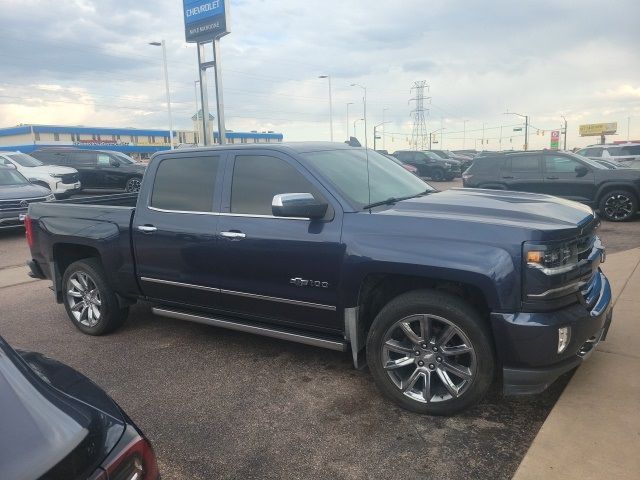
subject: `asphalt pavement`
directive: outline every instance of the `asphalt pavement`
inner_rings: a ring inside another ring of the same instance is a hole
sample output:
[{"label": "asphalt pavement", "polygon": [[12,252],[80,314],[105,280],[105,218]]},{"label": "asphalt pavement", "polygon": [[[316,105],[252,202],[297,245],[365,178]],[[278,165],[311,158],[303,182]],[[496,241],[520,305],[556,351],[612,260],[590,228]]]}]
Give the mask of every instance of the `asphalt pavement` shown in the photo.
[{"label": "asphalt pavement", "polygon": [[[482,404],[453,418],[422,416],[401,410],[378,393],[368,372],[354,370],[348,354],[153,316],[144,302],[133,307],[127,324],[116,333],[102,337],[88,337],[74,328],[61,305],[55,304],[47,281],[37,281],[25,284],[0,287],[0,334],[16,348],[40,351],[81,371],[102,386],[146,432],[155,447],[164,479],[261,478],[363,479],[368,478],[436,478],[440,480],[467,478],[510,479],[571,375],[566,375],[544,393],[528,397],[502,397],[497,383]],[[600,233],[610,253],[640,245],[640,220],[625,224],[603,223]],[[0,232],[0,276],[16,273],[11,266],[23,264],[28,255],[23,232]]]}]

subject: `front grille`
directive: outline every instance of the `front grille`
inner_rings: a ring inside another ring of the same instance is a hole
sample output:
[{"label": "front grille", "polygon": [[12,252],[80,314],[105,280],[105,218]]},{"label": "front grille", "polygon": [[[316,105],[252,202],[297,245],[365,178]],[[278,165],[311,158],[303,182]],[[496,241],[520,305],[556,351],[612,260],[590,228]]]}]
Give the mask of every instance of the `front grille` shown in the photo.
[{"label": "front grille", "polygon": [[29,203],[41,202],[46,201],[46,197],[36,197],[38,198],[22,199],[0,200],[0,211],[10,211],[14,210],[18,211],[27,209]]},{"label": "front grille", "polygon": [[76,183],[79,179],[79,174],[77,173],[71,173],[69,174],[65,174],[61,175],[60,180],[61,182],[65,184],[69,184]]}]

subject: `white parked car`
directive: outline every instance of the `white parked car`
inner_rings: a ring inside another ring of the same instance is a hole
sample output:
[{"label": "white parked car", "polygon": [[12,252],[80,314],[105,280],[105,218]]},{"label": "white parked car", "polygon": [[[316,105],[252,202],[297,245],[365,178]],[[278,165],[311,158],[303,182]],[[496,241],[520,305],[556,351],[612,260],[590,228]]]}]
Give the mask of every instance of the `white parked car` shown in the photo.
[{"label": "white parked car", "polygon": [[576,153],[594,160],[603,160],[615,163],[619,167],[640,169],[640,143],[630,142],[625,143],[611,144],[592,145],[577,151]]},{"label": "white parked car", "polygon": [[81,187],[78,170],[73,168],[54,165],[46,165],[34,158],[26,154],[19,152],[0,152],[0,165],[12,166],[32,183],[38,185],[48,188],[58,198],[65,198],[72,194],[80,191]]}]

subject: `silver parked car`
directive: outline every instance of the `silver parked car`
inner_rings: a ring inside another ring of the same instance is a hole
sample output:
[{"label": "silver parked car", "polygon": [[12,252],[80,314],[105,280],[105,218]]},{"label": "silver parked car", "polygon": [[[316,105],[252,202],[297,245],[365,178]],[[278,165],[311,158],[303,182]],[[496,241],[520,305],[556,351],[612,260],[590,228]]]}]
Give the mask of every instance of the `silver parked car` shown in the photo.
[{"label": "silver parked car", "polygon": [[603,160],[611,162],[622,167],[640,169],[640,143],[629,142],[620,144],[612,144],[592,145],[577,151],[576,153],[594,160]]}]

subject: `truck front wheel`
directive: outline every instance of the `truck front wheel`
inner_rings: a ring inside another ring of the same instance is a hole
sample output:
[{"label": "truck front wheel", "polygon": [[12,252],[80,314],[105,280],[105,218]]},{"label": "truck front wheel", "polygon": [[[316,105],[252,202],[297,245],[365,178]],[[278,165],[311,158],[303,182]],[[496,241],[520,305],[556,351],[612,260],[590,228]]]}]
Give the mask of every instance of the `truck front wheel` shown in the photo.
[{"label": "truck front wheel", "polygon": [[417,290],[400,295],[388,303],[377,315],[369,332],[367,343],[367,358],[369,367],[379,389],[387,396],[404,408],[420,413],[436,415],[451,415],[477,403],[487,391],[494,378],[495,362],[489,331],[479,314],[463,300],[447,293],[430,290]]},{"label": "truck front wheel", "polygon": [[120,307],[118,300],[112,288],[108,285],[104,271],[99,261],[92,258],[75,261],[67,268],[63,276],[63,297],[66,310],[69,317],[77,328],[84,333],[91,335],[102,335],[115,330],[123,324],[128,315],[129,307]]}]

